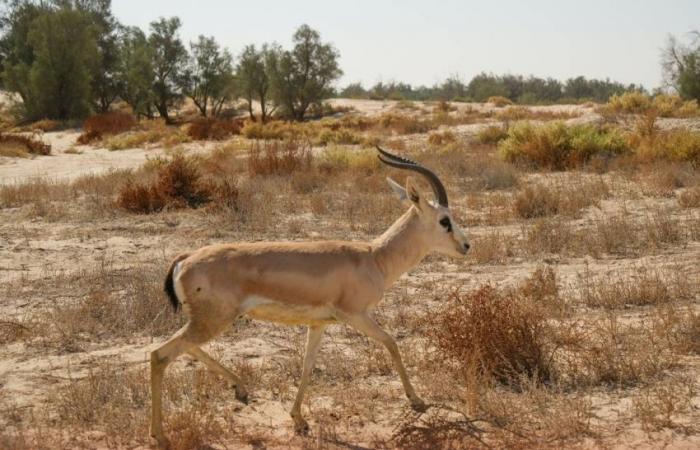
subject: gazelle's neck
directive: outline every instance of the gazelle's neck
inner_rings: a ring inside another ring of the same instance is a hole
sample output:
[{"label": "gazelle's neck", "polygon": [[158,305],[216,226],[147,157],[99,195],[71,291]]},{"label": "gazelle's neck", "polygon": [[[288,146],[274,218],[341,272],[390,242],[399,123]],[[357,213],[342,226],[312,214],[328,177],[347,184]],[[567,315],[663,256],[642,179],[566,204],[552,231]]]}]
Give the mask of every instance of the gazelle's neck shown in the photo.
[{"label": "gazelle's neck", "polygon": [[373,241],[373,253],[376,261],[384,276],[385,288],[390,286],[403,274],[419,263],[427,254],[430,250],[426,244],[421,231],[421,222],[415,207],[411,207],[408,211],[389,227],[387,231]]}]

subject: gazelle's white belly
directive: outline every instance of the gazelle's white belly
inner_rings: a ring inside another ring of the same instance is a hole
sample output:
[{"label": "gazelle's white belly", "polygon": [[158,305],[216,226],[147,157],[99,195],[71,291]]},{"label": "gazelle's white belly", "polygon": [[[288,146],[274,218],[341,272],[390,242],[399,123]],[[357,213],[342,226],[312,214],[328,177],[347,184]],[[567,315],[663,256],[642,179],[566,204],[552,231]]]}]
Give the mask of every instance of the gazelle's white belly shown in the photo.
[{"label": "gazelle's white belly", "polygon": [[240,308],[241,314],[249,317],[255,319],[292,325],[301,324],[313,325],[322,324],[335,323],[336,319],[331,306],[310,306],[286,303],[279,302],[262,296],[249,296],[241,303]]}]

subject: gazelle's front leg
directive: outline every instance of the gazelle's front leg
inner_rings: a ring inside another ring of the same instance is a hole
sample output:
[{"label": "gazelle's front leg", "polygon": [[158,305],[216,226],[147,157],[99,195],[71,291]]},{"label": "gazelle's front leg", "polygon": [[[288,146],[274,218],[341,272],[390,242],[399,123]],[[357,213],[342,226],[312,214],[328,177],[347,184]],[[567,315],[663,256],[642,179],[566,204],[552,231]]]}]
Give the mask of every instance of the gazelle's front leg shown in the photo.
[{"label": "gazelle's front leg", "polygon": [[300,410],[304,395],[306,389],[312,372],[320,344],[326,325],[320,325],[318,326],[309,326],[307,334],[307,340],[303,364],[303,369],[295,402],[290,413],[295,425],[295,431],[299,433],[306,433],[308,430],[308,424],[302,416]]},{"label": "gazelle's front leg", "polygon": [[348,315],[341,318],[344,322],[373,339],[381,343],[387,348],[398,371],[406,394],[410,401],[412,408],[419,412],[424,412],[427,408],[425,402],[417,396],[410,382],[408,375],[404,366],[395,340],[378,325],[371,317],[366,314],[360,314],[358,315]]}]

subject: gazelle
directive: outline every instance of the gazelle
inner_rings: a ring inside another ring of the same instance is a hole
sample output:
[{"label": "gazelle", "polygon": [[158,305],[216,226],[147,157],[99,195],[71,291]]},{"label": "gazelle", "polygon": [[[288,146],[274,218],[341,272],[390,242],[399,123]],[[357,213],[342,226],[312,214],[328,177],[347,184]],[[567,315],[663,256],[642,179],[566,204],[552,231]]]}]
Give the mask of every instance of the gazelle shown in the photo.
[{"label": "gazelle", "polygon": [[309,428],[300,410],[324,330],[331,323],[345,323],[386,346],[397,369],[407,396],[414,410],[423,411],[427,405],[415,394],[394,339],[379,327],[370,314],[381,299],[385,290],[432,251],[458,257],[464,256],[469,248],[466,237],[453,220],[444,186],[432,171],[415,162],[392,154],[378,147],[380,161],[390,166],[419,173],[428,180],[435,194],[437,203],[429,202],[419,192],[413,180],[409,177],[404,188],[388,177],[389,185],[409,208],[386,232],[371,242],[322,241],[318,242],[267,242],[212,245],[175,257],[165,280],[165,290],[176,311],[181,304],[190,320],[169,340],[151,353],[151,433],[160,445],[167,445],[162,429],[161,395],[163,375],[167,366],[183,353],[189,354],[235,385],[236,398],[247,403],[247,392],[239,377],[206,354],[200,347],[231,325],[235,318],[242,315],[257,319],[287,324],[306,324],[308,331],[302,373],[296,398],[290,413],[297,432],[306,432]]}]

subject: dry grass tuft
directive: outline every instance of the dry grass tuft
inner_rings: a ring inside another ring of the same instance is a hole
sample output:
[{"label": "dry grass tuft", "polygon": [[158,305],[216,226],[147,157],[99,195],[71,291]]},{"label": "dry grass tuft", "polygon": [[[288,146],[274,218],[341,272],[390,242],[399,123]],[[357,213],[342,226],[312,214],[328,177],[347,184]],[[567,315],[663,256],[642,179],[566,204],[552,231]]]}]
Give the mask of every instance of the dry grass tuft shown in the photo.
[{"label": "dry grass tuft", "polygon": [[700,186],[697,186],[686,190],[682,192],[678,195],[678,202],[681,207],[686,208],[696,208],[700,207]]},{"label": "dry grass tuft", "polygon": [[252,143],[249,151],[248,164],[248,171],[251,176],[258,175],[287,175],[300,170],[307,170],[311,167],[312,159],[312,154],[310,145],[307,141],[290,139],[282,141],[256,141]]},{"label": "dry grass tuft", "polygon": [[675,271],[664,271],[642,266],[635,269],[631,277],[626,273],[609,273],[593,276],[588,269],[578,277],[578,301],[585,306],[593,308],[619,309],[637,306],[658,305],[690,299],[691,293],[687,280]]},{"label": "dry grass tuft", "polygon": [[453,132],[449,131],[442,132],[438,132],[432,133],[428,136],[427,142],[431,145],[437,146],[441,146],[455,142],[457,138]]},{"label": "dry grass tuft", "polygon": [[139,129],[106,138],[103,143],[106,148],[110,150],[122,150],[142,147],[148,144],[154,144],[158,143],[167,148],[191,141],[188,135],[178,128],[166,125],[164,121],[156,119],[154,120],[142,121],[139,126]]},{"label": "dry grass tuft", "polygon": [[632,409],[634,414],[640,421],[643,429],[647,432],[655,432],[664,429],[678,429],[692,433],[697,424],[679,422],[679,416],[693,410],[693,399],[697,394],[697,383],[693,376],[675,376],[644,388],[632,399]]},{"label": "dry grass tuft", "polygon": [[51,155],[51,144],[46,144],[30,136],[0,133],[0,156],[13,157],[26,157],[30,155]]},{"label": "dry grass tuft", "polygon": [[481,129],[478,133],[477,138],[480,143],[486,145],[495,145],[497,144],[508,136],[508,132],[507,127],[499,126],[488,126]]},{"label": "dry grass tuft", "polygon": [[487,99],[487,103],[493,104],[494,106],[499,107],[503,107],[511,105],[513,105],[513,101],[505,97],[501,96],[492,96]]},{"label": "dry grass tuft", "polygon": [[609,189],[602,180],[595,182],[586,182],[559,184],[548,186],[540,184],[528,185],[513,198],[513,209],[518,216],[525,219],[561,214],[577,217],[582,209],[598,204],[601,198],[609,196]]}]

